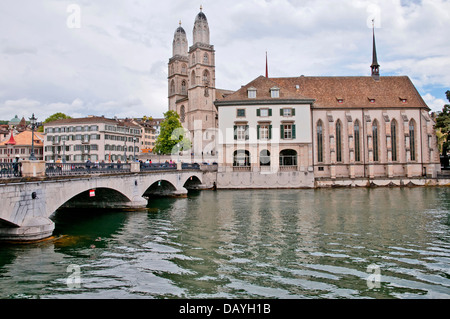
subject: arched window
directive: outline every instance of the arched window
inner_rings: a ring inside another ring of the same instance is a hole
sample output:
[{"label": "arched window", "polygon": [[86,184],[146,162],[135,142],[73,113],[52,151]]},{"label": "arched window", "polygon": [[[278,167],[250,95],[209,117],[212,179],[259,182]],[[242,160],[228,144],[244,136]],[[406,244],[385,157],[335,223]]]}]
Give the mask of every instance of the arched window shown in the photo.
[{"label": "arched window", "polygon": [[410,147],[410,157],[411,161],[415,161],[416,159],[416,154],[415,135],[415,125],[414,120],[411,120],[409,124],[409,129]]},{"label": "arched window", "polygon": [[233,155],[233,166],[236,167],[249,167],[250,165],[250,152],[246,150],[236,150]]},{"label": "arched window", "polygon": [[174,80],[171,81],[170,90],[170,94],[175,94],[175,84]]},{"label": "arched window", "polygon": [[208,70],[205,70],[203,73],[203,84],[204,86],[208,86],[209,84],[209,74]]},{"label": "arched window", "polygon": [[392,156],[392,161],[397,161],[397,123],[394,119],[391,123],[391,138]]},{"label": "arched window", "polygon": [[342,162],[342,125],[340,120],[339,119],[336,123],[336,161],[338,162]]},{"label": "arched window", "polygon": [[203,59],[203,63],[205,64],[209,64],[209,57],[207,53],[205,53]]},{"label": "arched window", "polygon": [[354,139],[355,157],[355,161],[361,161],[360,144],[360,125],[358,120],[356,120],[354,126]]},{"label": "arched window", "polygon": [[279,165],[282,166],[296,166],[297,164],[297,153],[296,151],[291,149],[286,149],[288,150],[283,150],[280,152],[279,159]]},{"label": "arched window", "polygon": [[187,74],[187,68],[186,64],[182,64],[181,70],[182,74]]},{"label": "arched window", "polygon": [[375,119],[372,125],[372,129],[373,145],[373,161],[378,161],[379,159],[378,151],[379,149],[378,128],[378,124],[376,120]]},{"label": "arched window", "polygon": [[183,104],[180,109],[180,119],[181,123],[184,123],[185,121],[185,107]]},{"label": "arched window", "polygon": [[260,166],[270,166],[271,161],[270,158],[270,151],[266,150],[262,150],[260,153]]},{"label": "arched window", "polygon": [[191,74],[191,86],[195,86],[196,84],[196,75],[194,69]]},{"label": "arched window", "polygon": [[194,65],[196,61],[195,53],[192,54],[191,64]]},{"label": "arched window", "polygon": [[181,94],[185,95],[186,93],[187,95],[186,81],[182,81],[181,86]]},{"label": "arched window", "polygon": [[323,124],[321,120],[319,120],[319,121],[317,124],[317,158],[318,162],[323,162]]}]

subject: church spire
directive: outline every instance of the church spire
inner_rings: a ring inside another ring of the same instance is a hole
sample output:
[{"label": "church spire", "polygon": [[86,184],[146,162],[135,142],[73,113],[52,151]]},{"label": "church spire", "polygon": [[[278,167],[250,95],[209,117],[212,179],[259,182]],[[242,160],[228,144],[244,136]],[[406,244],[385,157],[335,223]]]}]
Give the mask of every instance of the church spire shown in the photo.
[{"label": "church spire", "polygon": [[378,63],[377,58],[376,45],[374,29],[375,29],[374,24],[374,20],[372,20],[373,26],[373,53],[371,69],[371,74],[374,80],[379,80],[380,76],[379,71],[380,66]]}]

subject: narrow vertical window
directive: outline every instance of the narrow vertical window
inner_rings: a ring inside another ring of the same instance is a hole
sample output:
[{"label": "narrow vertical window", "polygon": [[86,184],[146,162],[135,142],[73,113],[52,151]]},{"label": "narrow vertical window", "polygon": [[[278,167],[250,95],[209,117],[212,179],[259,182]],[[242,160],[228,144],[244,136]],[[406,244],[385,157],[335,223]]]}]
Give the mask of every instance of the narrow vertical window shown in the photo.
[{"label": "narrow vertical window", "polygon": [[185,121],[185,107],[183,104],[180,109],[180,119],[181,123],[184,123]]},{"label": "narrow vertical window", "polygon": [[394,119],[391,123],[391,138],[392,156],[392,161],[397,161],[397,125],[395,120]]},{"label": "narrow vertical window", "polygon": [[354,138],[355,156],[355,161],[359,162],[360,160],[361,162],[360,147],[360,129],[359,122],[357,119],[354,125]]},{"label": "narrow vertical window", "polygon": [[377,161],[379,160],[378,149],[378,126],[376,121],[374,121],[372,126],[373,144],[373,161]]},{"label": "narrow vertical window", "polygon": [[318,162],[323,162],[323,130],[322,121],[318,120],[320,121],[317,124],[317,152]]},{"label": "narrow vertical window", "polygon": [[341,122],[339,119],[336,124],[336,161],[338,162],[342,162],[342,136],[341,130],[342,130],[341,126]]},{"label": "narrow vertical window", "polygon": [[415,140],[415,126],[413,120],[411,120],[410,123],[409,127],[410,143],[410,157],[411,161],[415,161],[416,159]]}]

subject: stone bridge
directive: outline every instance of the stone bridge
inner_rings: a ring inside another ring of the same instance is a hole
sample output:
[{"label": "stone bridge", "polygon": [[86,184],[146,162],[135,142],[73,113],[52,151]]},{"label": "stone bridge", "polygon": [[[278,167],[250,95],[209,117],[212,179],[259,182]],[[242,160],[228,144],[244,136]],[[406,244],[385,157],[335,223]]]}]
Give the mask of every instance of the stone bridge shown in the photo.
[{"label": "stone bridge", "polygon": [[97,174],[73,176],[39,177],[39,168],[33,167],[29,177],[7,181],[0,185],[1,208],[0,213],[0,240],[15,241],[29,241],[43,239],[52,235],[55,225],[50,218],[59,208],[89,208],[93,207],[115,209],[143,209],[147,206],[149,196],[186,196],[189,189],[204,189],[213,187],[215,178],[210,172],[199,169],[178,169],[163,171],[150,171],[142,172],[137,168],[125,173],[105,174]]}]

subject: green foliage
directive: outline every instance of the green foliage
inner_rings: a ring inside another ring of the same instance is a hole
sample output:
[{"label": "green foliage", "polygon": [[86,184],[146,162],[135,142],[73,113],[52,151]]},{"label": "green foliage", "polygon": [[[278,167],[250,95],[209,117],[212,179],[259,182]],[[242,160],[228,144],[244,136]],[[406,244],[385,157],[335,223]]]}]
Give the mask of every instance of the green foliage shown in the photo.
[{"label": "green foliage", "polygon": [[[439,140],[439,144],[442,154],[445,155],[450,147],[450,104],[445,104],[443,110],[437,114],[435,127],[437,132],[437,135]],[[446,95],[450,103],[450,91],[446,91]]]},{"label": "green foliage", "polygon": [[[66,115],[66,114],[59,112],[56,113],[50,116],[44,121],[43,120],[43,124],[51,122],[58,120],[65,119],[71,119],[71,117]],[[38,132],[43,132],[43,126],[40,126],[38,130]]]},{"label": "green foliage", "polygon": [[185,137],[185,131],[182,126],[179,119],[179,115],[174,111],[169,111],[164,114],[164,120],[161,124],[161,130],[155,146],[152,153],[159,154],[176,154],[179,152],[188,150],[192,147],[191,142],[188,138]]}]

